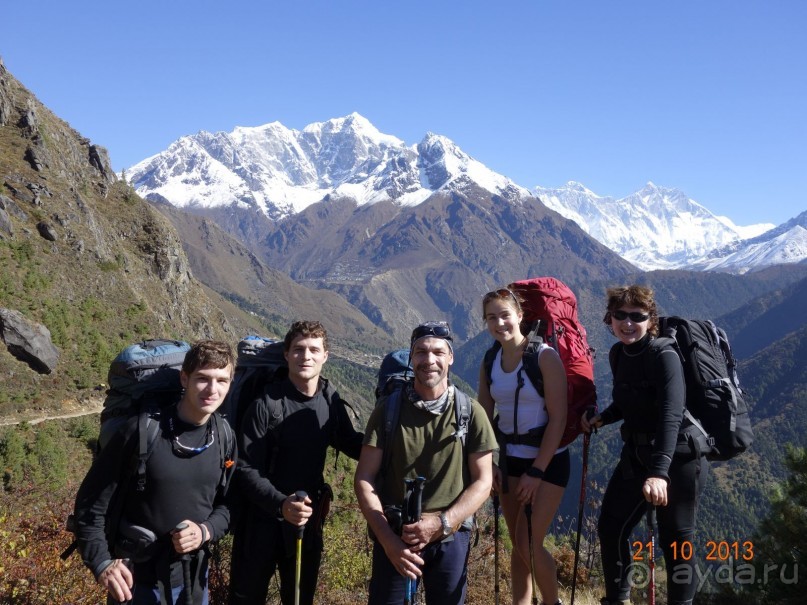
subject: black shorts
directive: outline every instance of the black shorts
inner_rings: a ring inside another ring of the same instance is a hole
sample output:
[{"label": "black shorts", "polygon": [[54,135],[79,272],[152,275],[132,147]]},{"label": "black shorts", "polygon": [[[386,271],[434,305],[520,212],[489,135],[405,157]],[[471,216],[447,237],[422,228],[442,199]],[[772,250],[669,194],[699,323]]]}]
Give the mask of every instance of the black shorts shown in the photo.
[{"label": "black shorts", "polygon": [[[556,485],[563,488],[567,486],[570,476],[570,457],[569,450],[565,449],[553,457],[544,473],[543,481]],[[533,463],[535,458],[523,458],[511,456],[507,456],[507,473],[508,477],[519,478]]]}]

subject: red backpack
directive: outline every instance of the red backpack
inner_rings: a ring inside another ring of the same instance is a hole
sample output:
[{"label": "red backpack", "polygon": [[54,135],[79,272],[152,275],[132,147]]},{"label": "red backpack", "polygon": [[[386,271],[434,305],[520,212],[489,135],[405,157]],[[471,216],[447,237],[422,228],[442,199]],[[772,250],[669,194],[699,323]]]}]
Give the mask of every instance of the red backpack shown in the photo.
[{"label": "red backpack", "polygon": [[[586,331],[578,319],[577,301],[573,292],[560,280],[550,277],[539,277],[514,282],[508,287],[523,298],[522,308],[524,315],[521,330],[530,340],[525,351],[523,359],[525,371],[538,392],[543,395],[543,383],[537,361],[538,346],[545,342],[557,351],[563,363],[567,375],[568,398],[567,424],[560,445],[564,446],[572,443],[581,432],[580,419],[587,409],[597,409],[597,398],[593,375],[593,349],[588,345]],[[489,381],[497,343],[485,356],[486,371]]]}]

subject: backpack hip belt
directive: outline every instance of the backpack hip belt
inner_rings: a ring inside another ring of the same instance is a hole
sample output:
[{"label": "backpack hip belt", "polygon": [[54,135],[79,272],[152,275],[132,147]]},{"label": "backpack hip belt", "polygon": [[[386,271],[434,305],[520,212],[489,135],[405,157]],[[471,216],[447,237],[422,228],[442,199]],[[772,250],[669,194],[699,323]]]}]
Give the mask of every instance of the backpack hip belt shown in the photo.
[{"label": "backpack hip belt", "polygon": [[[519,445],[524,445],[532,447],[540,447],[546,428],[546,424],[529,430],[526,434],[514,433],[503,433],[497,427],[496,431],[497,439],[500,445],[506,445],[510,444]],[[503,451],[504,455],[506,455],[506,450]]]},{"label": "backpack hip belt", "polygon": [[620,427],[620,434],[623,442],[628,443],[634,446],[638,446],[643,447],[652,445],[655,438],[655,432],[650,432],[628,431],[623,423]]}]

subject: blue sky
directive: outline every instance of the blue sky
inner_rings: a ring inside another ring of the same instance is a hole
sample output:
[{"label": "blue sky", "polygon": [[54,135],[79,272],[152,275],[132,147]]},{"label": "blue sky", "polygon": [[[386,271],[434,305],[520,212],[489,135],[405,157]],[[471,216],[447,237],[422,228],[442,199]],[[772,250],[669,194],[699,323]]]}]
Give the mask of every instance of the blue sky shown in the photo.
[{"label": "blue sky", "polygon": [[729,216],[736,224],[781,223],[807,209],[807,5],[803,0],[634,0],[431,1],[389,2],[344,0],[340,2],[207,1],[71,2],[47,0],[35,3],[5,2],[0,48],[7,69],[53,111],[94,142],[107,147],[116,171],[161,151],[182,135],[279,121],[292,129],[359,111],[380,130],[414,145],[429,131],[450,137],[466,152],[524,187],[555,187],[574,179],[600,195],[623,197],[649,182],[678,188],[717,214]]}]

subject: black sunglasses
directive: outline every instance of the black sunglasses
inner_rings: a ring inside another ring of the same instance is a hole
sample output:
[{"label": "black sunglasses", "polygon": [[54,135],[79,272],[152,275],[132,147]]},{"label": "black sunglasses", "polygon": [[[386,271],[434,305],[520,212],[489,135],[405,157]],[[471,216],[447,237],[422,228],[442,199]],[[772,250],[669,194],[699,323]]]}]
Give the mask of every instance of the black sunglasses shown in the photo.
[{"label": "black sunglasses", "polygon": [[616,310],[611,312],[611,316],[616,320],[623,321],[628,318],[635,323],[641,323],[649,319],[649,315],[639,312],[628,312],[621,310]]},{"label": "black sunglasses", "polygon": [[436,337],[448,340],[452,340],[450,330],[448,325],[444,323],[430,323],[418,326],[413,330],[410,341],[410,344],[414,343],[418,339],[430,336]]}]

